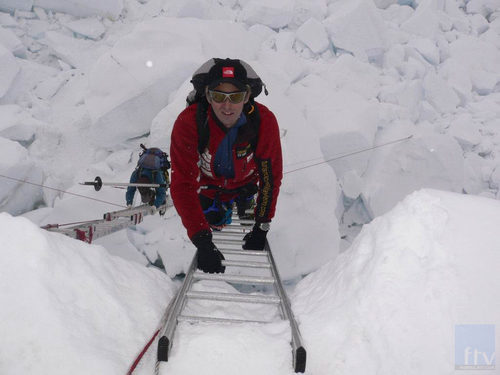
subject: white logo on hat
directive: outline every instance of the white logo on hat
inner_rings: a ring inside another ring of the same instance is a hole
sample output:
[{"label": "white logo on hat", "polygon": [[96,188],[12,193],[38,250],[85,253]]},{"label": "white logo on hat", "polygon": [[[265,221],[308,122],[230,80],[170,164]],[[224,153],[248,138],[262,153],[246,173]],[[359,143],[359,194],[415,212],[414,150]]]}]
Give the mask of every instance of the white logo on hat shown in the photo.
[{"label": "white logo on hat", "polygon": [[234,67],[223,67],[222,70],[222,74],[223,78],[234,78]]}]

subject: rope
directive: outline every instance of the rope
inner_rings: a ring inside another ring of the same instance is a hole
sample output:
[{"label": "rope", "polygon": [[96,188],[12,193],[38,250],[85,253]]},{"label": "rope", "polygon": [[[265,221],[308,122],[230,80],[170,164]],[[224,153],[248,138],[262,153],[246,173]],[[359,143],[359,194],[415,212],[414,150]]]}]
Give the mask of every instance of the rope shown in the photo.
[{"label": "rope", "polygon": [[[149,341],[134,361],[127,374],[128,375],[132,375],[132,374],[143,357],[160,332],[164,327],[166,323],[169,313],[172,307],[172,304],[176,297],[175,295],[171,300],[164,312],[159,324],[159,328],[155,332]],[[160,363],[157,358],[155,366],[155,375],[159,375],[159,367]]]},{"label": "rope", "polygon": [[151,338],[136,358],[127,373],[127,375],[132,375],[132,374],[143,357],[149,348],[156,338],[160,331],[160,329],[157,329],[153,336]]},{"label": "rope", "polygon": [[[350,156],[382,147],[393,144],[406,141],[412,138],[414,136],[410,134],[410,136],[396,140],[384,143],[379,145],[364,149],[342,155],[325,160],[312,164],[301,167],[287,171],[283,173],[284,175],[306,169],[316,166],[334,161]],[[63,190],[46,186],[44,185],[31,182],[15,178],[0,174],[0,178],[1,177],[22,183],[24,183],[44,188],[71,195],[104,203],[123,208],[126,208],[126,206],[95,198],[87,196],[81,194],[73,193]],[[290,164],[293,165],[303,163],[308,161],[304,161],[298,163]]]},{"label": "rope", "polygon": [[361,153],[392,144],[406,141],[412,138],[413,136],[414,135],[410,135],[410,136],[382,144],[368,148],[349,153],[322,161],[320,162],[290,170],[283,173],[284,175],[295,172],[313,167],[319,165],[329,163],[329,162],[338,160],[343,158]]},{"label": "rope", "polygon": [[1,177],[15,181],[41,187],[43,188],[52,190],[63,193],[79,197],[89,199],[103,203],[104,203],[124,208],[126,208],[126,206],[114,203],[91,197],[75,193],[73,193],[63,190],[31,182],[7,176],[0,174],[0,178]]}]

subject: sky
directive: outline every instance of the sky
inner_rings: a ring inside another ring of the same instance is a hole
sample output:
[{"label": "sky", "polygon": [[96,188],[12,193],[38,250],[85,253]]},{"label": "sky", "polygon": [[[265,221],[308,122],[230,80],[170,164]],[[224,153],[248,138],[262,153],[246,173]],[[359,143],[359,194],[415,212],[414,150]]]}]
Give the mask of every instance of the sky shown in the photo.
[{"label": "sky", "polygon": [[[99,239],[89,246],[36,228],[43,225],[91,220],[125,205],[125,191],[109,187],[97,192],[78,183],[100,177],[105,181],[127,182],[137,162],[141,143],[168,151],[173,121],[184,107],[192,73],[210,57],[241,58],[252,66],[270,90],[256,99],[274,111],[280,126],[284,160],[284,179],[269,240],[310,350],[310,374],[392,372],[401,368],[406,373],[452,373],[454,369],[454,326],[468,324],[497,324],[500,311],[493,285],[498,285],[499,248],[494,240],[500,185],[500,3],[496,0],[349,1],[345,0],[215,1],[119,0],[66,2],[61,0],[0,0],[0,175],[0,207],[4,229],[1,263],[13,266],[2,278],[6,322],[22,318],[31,323],[26,326],[0,325],[12,342],[9,356],[0,357],[0,368],[9,373],[54,371],[55,363],[76,360],[77,347],[67,344],[76,336],[86,349],[81,372],[123,373],[136,353],[148,339],[179,283],[174,276],[186,271],[195,252],[173,207],[162,217],[149,217],[139,226]],[[217,364],[230,374],[236,363],[244,363],[248,373],[290,374],[287,330],[280,321],[263,330],[241,326],[227,342],[229,327],[182,327],[175,359],[164,370],[198,374],[208,359],[204,347],[220,347]],[[39,355],[23,364],[17,363],[27,339]],[[256,362],[241,355],[254,347],[263,347],[270,356],[256,354]],[[47,323],[38,334],[51,340],[31,338],[39,314]],[[166,272],[146,266],[161,258]],[[122,326],[135,333],[123,337]],[[237,359],[227,362],[227,350]],[[151,357],[142,371],[151,370]],[[30,181],[24,185],[9,178]],[[79,327],[68,335],[67,327]],[[121,346],[109,349],[118,340]]]}]

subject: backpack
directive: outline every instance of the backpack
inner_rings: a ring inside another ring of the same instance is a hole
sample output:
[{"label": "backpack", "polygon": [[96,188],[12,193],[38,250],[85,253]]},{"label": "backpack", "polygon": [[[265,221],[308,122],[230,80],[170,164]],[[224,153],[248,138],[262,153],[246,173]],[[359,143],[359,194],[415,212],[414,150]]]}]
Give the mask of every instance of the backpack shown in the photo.
[{"label": "backpack", "polygon": [[[209,108],[209,104],[205,96],[205,87],[211,82],[208,82],[208,74],[210,70],[216,63],[220,63],[224,59],[212,58],[206,62],[199,68],[195,72],[192,77],[191,82],[194,88],[188,95],[186,99],[187,106],[198,103],[196,118],[198,138],[198,151],[201,155],[205,150],[208,144],[209,138],[209,133],[207,112]],[[253,151],[257,144],[260,122],[260,117],[257,105],[254,100],[264,89],[265,95],[269,95],[267,89],[261,79],[251,67],[251,66],[242,60],[238,60],[246,71],[247,75],[247,83],[251,89],[251,93],[249,101],[244,105],[243,112],[247,116],[247,121],[250,125],[252,134],[250,143]]]},{"label": "backpack", "polygon": [[156,173],[160,171],[164,173],[165,179],[168,185],[169,179],[168,168],[169,170],[171,166],[170,162],[168,159],[168,155],[159,148],[146,148],[142,143],[140,146],[143,150],[140,154],[136,169],[137,171],[138,177],[141,177],[143,169],[148,169],[152,170],[153,182],[156,178]]}]

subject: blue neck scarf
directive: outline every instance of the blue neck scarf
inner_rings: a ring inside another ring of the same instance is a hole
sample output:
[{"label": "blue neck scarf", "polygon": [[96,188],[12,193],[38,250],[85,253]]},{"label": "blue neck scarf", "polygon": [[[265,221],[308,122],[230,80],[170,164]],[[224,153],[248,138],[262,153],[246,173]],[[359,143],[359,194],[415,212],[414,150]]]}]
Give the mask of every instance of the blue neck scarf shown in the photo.
[{"label": "blue neck scarf", "polygon": [[238,133],[238,129],[245,124],[247,120],[245,115],[242,113],[239,118],[237,122],[234,126],[229,129],[224,138],[218,147],[215,157],[214,164],[215,171],[216,175],[221,176],[228,178],[234,178],[234,167],[232,153],[232,149]]}]

